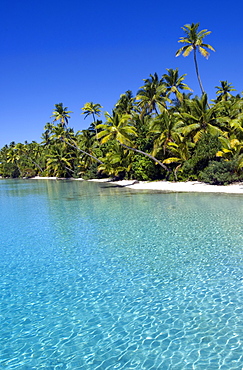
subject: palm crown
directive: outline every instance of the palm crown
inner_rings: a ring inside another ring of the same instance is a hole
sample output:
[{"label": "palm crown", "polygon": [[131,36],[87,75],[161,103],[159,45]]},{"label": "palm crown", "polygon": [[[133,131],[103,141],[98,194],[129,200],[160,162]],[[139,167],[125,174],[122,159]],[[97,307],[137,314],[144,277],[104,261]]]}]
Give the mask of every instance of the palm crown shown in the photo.
[{"label": "palm crown", "polygon": [[182,53],[185,57],[189,55],[190,54],[192,50],[198,49],[202,56],[206,57],[207,58],[209,57],[209,53],[207,49],[211,49],[209,50],[215,51],[215,50],[211,45],[203,43],[203,39],[212,32],[205,29],[198,32],[199,23],[194,24],[193,22],[191,25],[188,24],[183,27],[182,28],[186,35],[187,36],[181,37],[178,41],[179,43],[183,43],[187,44],[185,45],[176,52],[176,56],[178,56]]}]

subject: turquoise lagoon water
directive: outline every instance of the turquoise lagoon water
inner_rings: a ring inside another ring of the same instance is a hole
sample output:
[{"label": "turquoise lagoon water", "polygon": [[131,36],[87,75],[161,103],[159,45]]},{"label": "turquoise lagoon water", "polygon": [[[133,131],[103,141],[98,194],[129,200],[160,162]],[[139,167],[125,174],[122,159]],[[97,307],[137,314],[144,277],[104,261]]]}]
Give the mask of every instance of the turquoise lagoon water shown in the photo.
[{"label": "turquoise lagoon water", "polygon": [[222,195],[150,193],[144,191],[133,191],[104,184],[68,181],[0,180],[1,223],[0,240],[0,319],[0,369],[100,369],[174,369],[243,369],[243,296],[242,292],[243,260],[243,196]]}]

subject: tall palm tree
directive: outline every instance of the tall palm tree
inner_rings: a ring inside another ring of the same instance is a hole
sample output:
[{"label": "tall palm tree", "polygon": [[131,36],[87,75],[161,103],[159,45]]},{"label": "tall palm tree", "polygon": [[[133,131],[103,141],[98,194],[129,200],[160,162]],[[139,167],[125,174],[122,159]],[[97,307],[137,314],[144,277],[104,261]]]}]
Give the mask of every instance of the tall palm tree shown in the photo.
[{"label": "tall palm tree", "polygon": [[205,29],[198,31],[199,23],[191,24],[187,24],[180,28],[184,31],[186,35],[178,40],[179,44],[180,43],[186,44],[184,46],[177,50],[176,55],[178,57],[181,53],[185,57],[189,55],[193,51],[194,60],[197,78],[198,78],[200,88],[203,94],[205,92],[203,87],[199,73],[198,65],[197,60],[197,49],[201,55],[208,59],[209,55],[208,49],[215,51],[215,49],[210,45],[203,42],[204,38],[212,32]]},{"label": "tall palm tree", "polygon": [[70,111],[67,111],[68,108],[67,107],[63,107],[63,103],[58,103],[60,104],[55,104],[55,110],[53,111],[53,115],[50,117],[54,117],[54,118],[53,122],[57,121],[61,121],[60,122],[63,127],[66,127],[68,124],[68,120],[70,117],[69,113],[74,113]]}]

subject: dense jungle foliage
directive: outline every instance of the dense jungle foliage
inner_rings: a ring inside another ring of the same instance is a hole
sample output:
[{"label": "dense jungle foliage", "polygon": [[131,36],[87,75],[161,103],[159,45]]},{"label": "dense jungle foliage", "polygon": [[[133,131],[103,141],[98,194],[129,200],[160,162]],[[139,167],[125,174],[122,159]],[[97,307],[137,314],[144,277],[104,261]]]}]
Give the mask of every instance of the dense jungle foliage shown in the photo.
[{"label": "dense jungle foliage", "polygon": [[52,122],[45,125],[40,142],[11,143],[0,150],[0,177],[15,177],[52,176],[65,178],[76,177],[89,178],[112,177],[122,179],[153,180],[165,179],[172,181],[198,180],[214,184],[226,184],[243,180],[243,99],[239,94],[233,95],[234,89],[231,83],[222,80],[216,88],[214,100],[209,101],[200,78],[197,61],[197,52],[207,58],[209,54],[207,49],[214,50],[212,46],[204,43],[203,39],[211,32],[206,30],[198,31],[199,23],[182,26],[185,36],[180,38],[179,42],[185,44],[176,54],[186,56],[193,52],[197,77],[202,93],[201,97],[193,96],[192,90],[185,82],[186,75],[180,76],[178,69],[169,69],[159,78],[158,73],[148,76],[134,97],[130,90],[120,96],[111,113],[104,112],[105,121],[100,120],[102,105],[91,102],[86,103],[82,109],[82,113],[93,121],[87,129],[76,132],[67,125],[72,113],[62,103],[56,104],[52,117]]}]

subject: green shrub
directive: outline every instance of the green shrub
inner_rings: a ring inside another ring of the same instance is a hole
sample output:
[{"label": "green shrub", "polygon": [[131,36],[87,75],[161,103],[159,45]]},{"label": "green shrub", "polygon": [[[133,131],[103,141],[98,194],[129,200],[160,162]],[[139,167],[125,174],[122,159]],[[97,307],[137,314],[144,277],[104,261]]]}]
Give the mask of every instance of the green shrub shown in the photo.
[{"label": "green shrub", "polygon": [[237,181],[241,181],[242,179],[242,175],[237,174],[235,166],[235,163],[232,161],[211,161],[207,167],[199,174],[199,179],[204,182],[207,183],[214,185],[226,185]]},{"label": "green shrub", "polygon": [[161,169],[159,165],[155,165],[155,164],[152,160],[147,157],[142,155],[136,154],[134,157],[132,164],[132,169],[130,177],[131,177],[138,180],[139,181],[146,181],[153,180],[161,178]]},{"label": "green shrub", "polygon": [[197,180],[199,173],[203,171],[208,166],[209,162],[215,159],[216,161],[216,154],[221,148],[221,144],[217,136],[212,136],[211,134],[205,133],[197,143],[195,147],[194,152],[192,156],[189,160],[185,162],[182,169],[183,175],[192,180]]}]

